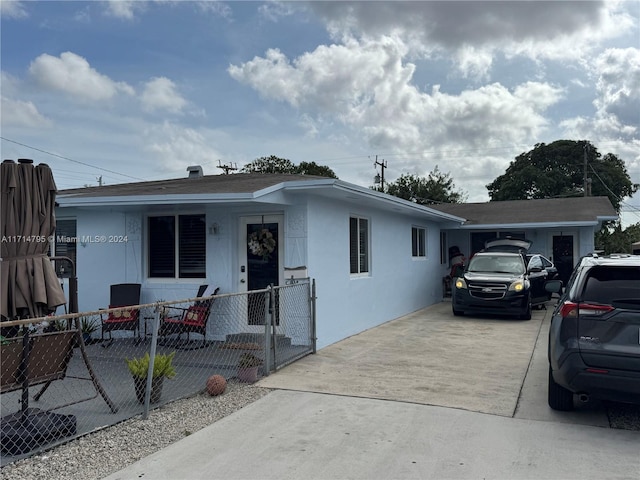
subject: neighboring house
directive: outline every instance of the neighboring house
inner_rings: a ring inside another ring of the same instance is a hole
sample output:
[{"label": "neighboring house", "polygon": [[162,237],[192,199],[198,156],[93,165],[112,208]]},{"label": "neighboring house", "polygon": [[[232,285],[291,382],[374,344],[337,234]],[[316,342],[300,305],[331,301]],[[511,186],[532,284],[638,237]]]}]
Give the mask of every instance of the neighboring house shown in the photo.
[{"label": "neighboring house", "polygon": [[594,251],[594,235],[605,221],[618,220],[618,215],[607,197],[574,197],[570,198],[508,201],[462,204],[443,204],[432,207],[439,211],[467,219],[460,227],[446,232],[448,245],[457,245],[467,258],[483,248],[485,241],[493,238],[509,236],[516,238],[527,238],[533,242],[530,251],[543,254],[552,260],[557,267],[561,278],[567,280],[577,260],[582,256]]},{"label": "neighboring house", "polygon": [[[244,174],[203,176],[201,167],[189,167],[189,178],[63,190],[57,194],[57,225],[55,254],[75,258],[80,310],[93,310],[108,305],[110,284],[130,282],[142,284],[142,303],[192,297],[200,284],[216,284],[224,294],[263,288],[270,283],[282,285],[294,269],[301,269],[317,282],[317,335],[319,348],[443,300],[443,277],[449,272],[448,247],[455,245],[470,255],[484,239],[498,235],[524,235],[533,240],[536,250],[557,260],[556,243],[571,251],[574,259],[593,250],[593,234],[601,221],[618,218],[607,199],[595,198],[507,202],[426,207],[336,179],[312,176],[277,174]],[[252,240],[265,231],[274,250],[263,257],[254,254]]]},{"label": "neighboring house", "polygon": [[[190,178],[73,189],[58,192],[56,214],[58,227],[55,254],[75,255],[80,310],[94,310],[108,305],[110,284],[130,282],[142,284],[142,303],[193,297],[199,284],[216,284],[224,294],[263,288],[271,283],[283,285],[289,269],[303,267],[317,283],[317,335],[319,348],[442,300],[442,274],[449,260],[440,245],[440,231],[460,225],[463,219],[340,180],[313,176],[274,174],[244,174],[203,176],[200,167],[190,167]],[[250,237],[267,229],[276,246],[265,261],[251,252]]]}]

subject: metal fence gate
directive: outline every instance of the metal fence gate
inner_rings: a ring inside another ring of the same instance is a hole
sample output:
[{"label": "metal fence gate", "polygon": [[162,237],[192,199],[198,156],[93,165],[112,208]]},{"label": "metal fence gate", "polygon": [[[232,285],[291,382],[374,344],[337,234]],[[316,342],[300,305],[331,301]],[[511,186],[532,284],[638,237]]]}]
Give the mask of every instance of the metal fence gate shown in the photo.
[{"label": "metal fence gate", "polygon": [[[206,389],[207,378],[217,374],[228,380],[251,382],[315,351],[315,280],[298,278],[283,285],[250,292],[224,294],[31,319],[3,322],[3,327],[15,327],[15,335],[1,338],[1,381],[2,465],[36,454],[77,437],[141,414],[145,419],[150,409],[201,393]],[[171,362],[172,373],[161,380],[161,392],[156,394],[154,375],[163,362]],[[207,317],[199,328],[192,328],[197,322],[195,314],[207,305]],[[126,328],[105,327],[108,318],[125,320]],[[261,326],[249,322],[256,314],[265,316]],[[143,379],[136,379],[133,366],[146,371]],[[248,365],[258,377],[245,377]]]}]

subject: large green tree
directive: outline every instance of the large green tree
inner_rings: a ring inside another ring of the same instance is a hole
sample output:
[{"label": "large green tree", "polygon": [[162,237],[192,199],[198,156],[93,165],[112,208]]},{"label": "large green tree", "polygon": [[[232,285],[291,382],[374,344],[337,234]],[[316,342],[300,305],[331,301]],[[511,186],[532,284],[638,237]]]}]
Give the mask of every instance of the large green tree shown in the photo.
[{"label": "large green tree", "polygon": [[299,174],[322,176],[332,178],[338,178],[330,167],[318,165],[314,162],[302,162],[297,166],[290,160],[272,155],[267,157],[261,157],[254,160],[243,167],[241,171],[245,173],[276,173]]},{"label": "large green tree", "polygon": [[632,183],[623,160],[608,152],[603,157],[589,141],[559,140],[547,145],[543,143],[537,144],[531,151],[520,154],[510,164],[505,173],[486,186],[491,200],[513,200],[576,196],[585,195],[584,186],[585,160],[586,154],[587,176],[589,180],[587,194],[593,196],[608,196],[616,211],[619,211],[621,201],[626,197],[632,196],[640,186]]},{"label": "large green tree", "polygon": [[640,241],[640,223],[636,223],[628,226],[624,231],[619,223],[615,225],[603,227],[595,236],[595,248],[604,250],[604,254],[619,253],[632,253],[631,249],[631,245],[636,242]]},{"label": "large green tree", "polygon": [[403,174],[394,182],[388,183],[385,189],[386,193],[420,204],[425,205],[443,203],[463,203],[466,199],[466,192],[457,189],[449,173],[441,172],[436,165],[433,171],[429,173],[426,178],[411,174]]}]

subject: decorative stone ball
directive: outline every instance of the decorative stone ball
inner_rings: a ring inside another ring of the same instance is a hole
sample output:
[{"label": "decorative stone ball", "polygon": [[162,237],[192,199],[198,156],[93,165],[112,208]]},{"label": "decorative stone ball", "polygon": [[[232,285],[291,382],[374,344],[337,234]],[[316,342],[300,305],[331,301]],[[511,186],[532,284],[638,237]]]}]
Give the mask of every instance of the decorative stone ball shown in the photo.
[{"label": "decorative stone ball", "polygon": [[225,378],[221,375],[216,374],[211,376],[207,379],[206,389],[208,393],[212,396],[216,396],[221,394],[225,391],[227,382]]}]

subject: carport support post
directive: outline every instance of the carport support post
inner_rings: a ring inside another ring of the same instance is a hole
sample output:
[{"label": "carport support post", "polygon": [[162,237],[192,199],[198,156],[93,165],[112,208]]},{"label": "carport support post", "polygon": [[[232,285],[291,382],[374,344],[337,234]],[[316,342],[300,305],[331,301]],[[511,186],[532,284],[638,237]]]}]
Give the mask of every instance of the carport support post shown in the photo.
[{"label": "carport support post", "polygon": [[145,395],[144,399],[143,420],[148,419],[149,413],[151,390],[152,390],[153,374],[157,346],[157,342],[160,314],[160,308],[156,308],[152,330],[152,337],[150,349],[150,360],[147,374]]}]

